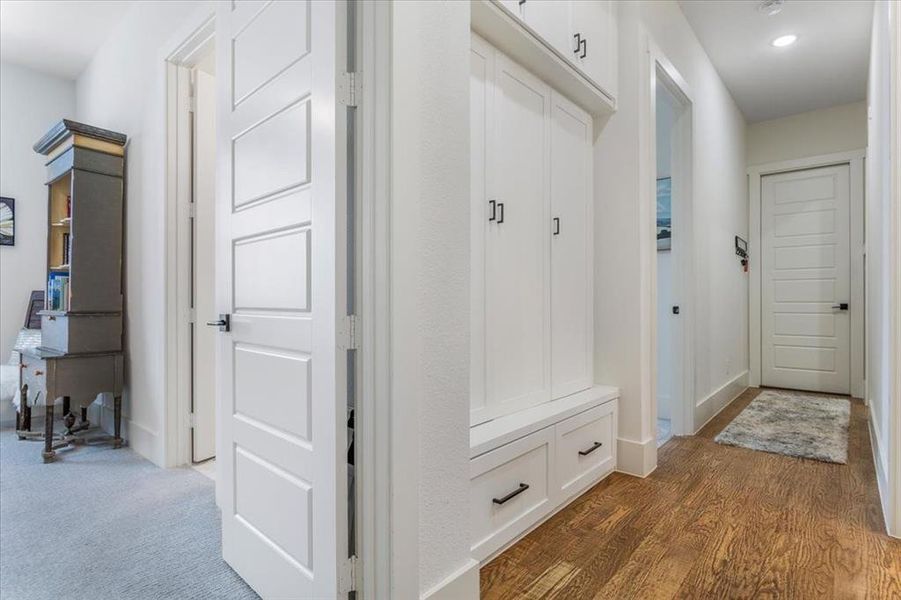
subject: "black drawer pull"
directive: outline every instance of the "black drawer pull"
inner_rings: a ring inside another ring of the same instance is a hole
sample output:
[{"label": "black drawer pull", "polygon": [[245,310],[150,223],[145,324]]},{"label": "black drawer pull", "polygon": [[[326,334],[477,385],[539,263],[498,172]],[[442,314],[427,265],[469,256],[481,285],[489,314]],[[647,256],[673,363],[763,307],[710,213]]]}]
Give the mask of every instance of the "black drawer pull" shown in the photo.
[{"label": "black drawer pull", "polygon": [[595,442],[592,447],[586,450],[582,450],[577,453],[581,456],[586,456],[590,454],[599,448],[603,445],[602,442]]},{"label": "black drawer pull", "polygon": [[495,200],[491,200],[489,201],[490,211],[489,222],[497,220],[496,219],[496,202]]},{"label": "black drawer pull", "polygon": [[529,489],[529,485],[524,483],[520,483],[519,488],[509,493],[501,498],[493,498],[492,502],[496,504],[501,505],[505,503],[528,489]]}]

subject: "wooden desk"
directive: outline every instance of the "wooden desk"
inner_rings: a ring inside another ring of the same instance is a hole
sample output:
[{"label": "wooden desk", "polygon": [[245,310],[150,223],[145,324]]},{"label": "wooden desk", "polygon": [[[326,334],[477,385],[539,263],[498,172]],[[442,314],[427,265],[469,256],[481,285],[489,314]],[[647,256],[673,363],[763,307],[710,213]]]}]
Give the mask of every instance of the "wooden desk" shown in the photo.
[{"label": "wooden desk", "polygon": [[[30,432],[31,410],[32,406],[44,406],[45,418],[43,438],[44,444],[43,457],[45,462],[54,461],[56,449],[77,442],[80,438],[73,434],[88,428],[86,410],[99,394],[108,393],[114,395],[114,447],[121,447],[121,402],[124,374],[123,352],[111,352],[68,354],[45,348],[38,348],[24,351],[20,355],[20,381],[21,393],[20,412],[17,416],[17,432],[20,438],[24,439],[40,435]],[[59,398],[63,398],[63,415],[67,428],[64,434],[54,438],[54,403]],[[69,411],[73,400],[81,409],[81,423],[75,427],[75,415]]]}]

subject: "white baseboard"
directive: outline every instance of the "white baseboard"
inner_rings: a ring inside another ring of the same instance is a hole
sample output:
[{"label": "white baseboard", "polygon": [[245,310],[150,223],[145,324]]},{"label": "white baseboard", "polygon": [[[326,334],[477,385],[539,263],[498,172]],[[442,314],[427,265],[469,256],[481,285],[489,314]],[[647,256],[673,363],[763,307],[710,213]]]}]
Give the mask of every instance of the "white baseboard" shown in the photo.
[{"label": "white baseboard", "polygon": [[872,412],[868,410],[867,420],[872,453],[877,483],[877,487],[883,515],[884,525],[888,534],[894,537],[901,537],[901,531],[892,531],[891,524],[893,520],[890,512],[891,508],[889,500],[890,498],[888,476],[885,466],[881,458],[881,441],[878,430],[873,421]]},{"label": "white baseboard", "polygon": [[617,438],[617,460],[616,471],[644,478],[651,474],[657,467],[657,449],[656,436],[642,442],[621,438]]},{"label": "white baseboard", "polygon": [[748,388],[749,371],[744,371],[697,403],[694,411],[695,423],[700,425],[695,427],[695,434],[699,431],[713,418]]},{"label": "white baseboard", "polygon": [[480,594],[479,583],[479,562],[474,559],[469,559],[468,563],[453,573],[441,582],[427,591],[421,594],[421,600],[477,600]]},{"label": "white baseboard", "polygon": [[[158,466],[164,466],[159,455],[160,449],[157,432],[123,415],[121,436],[127,441],[128,447]],[[95,403],[101,412],[99,422],[102,429],[111,436],[114,432],[114,411],[111,400],[108,404],[105,400],[101,403]]]}]

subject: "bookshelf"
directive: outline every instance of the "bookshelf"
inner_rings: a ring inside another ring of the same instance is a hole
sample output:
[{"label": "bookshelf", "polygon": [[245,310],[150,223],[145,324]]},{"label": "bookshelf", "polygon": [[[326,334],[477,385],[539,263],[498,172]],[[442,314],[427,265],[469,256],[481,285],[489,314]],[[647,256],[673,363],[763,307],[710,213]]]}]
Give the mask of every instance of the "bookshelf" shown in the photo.
[{"label": "bookshelf", "polygon": [[[44,310],[40,311],[41,325],[41,347],[25,350],[20,354],[21,428],[16,430],[20,439],[43,439],[44,445],[42,455],[45,462],[55,461],[56,449],[82,441],[90,427],[86,409],[101,393],[113,394],[114,429],[113,446],[121,447],[122,394],[124,386],[123,317],[123,263],[125,135],[69,120],[62,120],[34,145],[34,151],[46,156],[48,199],[46,287]],[[29,430],[32,406],[44,406],[44,434]],[[57,399],[62,399],[63,434],[54,434],[54,411]],[[80,423],[72,408],[73,402],[80,410]]]},{"label": "bookshelf", "polygon": [[47,157],[48,216],[45,308],[42,312],[42,347],[63,353],[121,350],[123,296],[122,271],[124,196],[124,135],[64,119],[52,128],[33,148]]}]

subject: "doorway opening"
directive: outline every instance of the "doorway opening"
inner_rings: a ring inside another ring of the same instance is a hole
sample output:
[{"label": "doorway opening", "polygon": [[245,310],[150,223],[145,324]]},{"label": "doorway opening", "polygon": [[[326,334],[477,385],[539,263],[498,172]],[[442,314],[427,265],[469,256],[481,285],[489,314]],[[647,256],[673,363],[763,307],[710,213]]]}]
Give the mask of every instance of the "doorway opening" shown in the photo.
[{"label": "doorway opening", "polygon": [[216,172],[216,90],[214,21],[212,17],[188,38],[169,58],[167,62],[169,164],[167,219],[167,268],[171,272],[167,309],[176,317],[170,319],[168,366],[174,374],[168,391],[176,398],[176,406],[167,420],[176,451],[166,461],[169,466],[189,464],[211,478],[215,478],[216,432],[215,360],[217,328],[206,324],[219,318],[215,313],[215,239],[214,235]]},{"label": "doorway opening", "polygon": [[656,370],[655,374],[656,420],[652,425],[656,431],[657,447],[661,446],[674,435],[688,435],[694,433],[692,341],[690,324],[692,303],[691,266],[692,242],[691,209],[691,103],[682,79],[672,66],[659,55],[652,59],[652,100],[654,129],[655,167],[655,298],[656,321],[654,346]]}]

